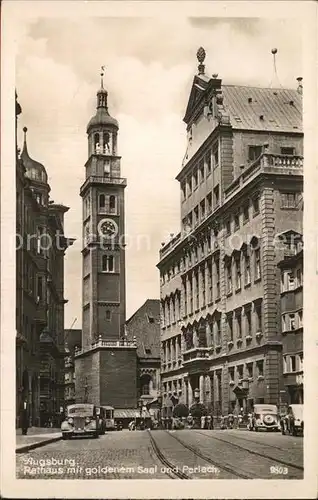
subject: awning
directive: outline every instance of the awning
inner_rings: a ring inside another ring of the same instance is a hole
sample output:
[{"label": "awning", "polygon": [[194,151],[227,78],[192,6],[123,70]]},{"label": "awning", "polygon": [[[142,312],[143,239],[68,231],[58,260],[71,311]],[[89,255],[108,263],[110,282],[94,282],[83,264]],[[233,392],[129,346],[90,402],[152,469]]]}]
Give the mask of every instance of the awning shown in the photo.
[{"label": "awning", "polygon": [[114,412],[114,418],[117,419],[128,419],[143,418],[147,418],[151,417],[148,411],[145,407],[143,407],[142,414],[141,416],[140,411],[139,409],[115,409]]}]

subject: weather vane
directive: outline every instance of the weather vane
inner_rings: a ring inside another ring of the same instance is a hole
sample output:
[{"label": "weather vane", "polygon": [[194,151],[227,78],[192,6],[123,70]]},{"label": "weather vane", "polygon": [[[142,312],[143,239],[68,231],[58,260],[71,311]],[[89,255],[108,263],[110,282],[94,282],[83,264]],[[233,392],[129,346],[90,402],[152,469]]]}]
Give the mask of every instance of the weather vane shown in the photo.
[{"label": "weather vane", "polygon": [[103,88],[103,79],[105,71],[105,66],[101,66],[101,74],[100,72],[101,80],[101,88]]}]

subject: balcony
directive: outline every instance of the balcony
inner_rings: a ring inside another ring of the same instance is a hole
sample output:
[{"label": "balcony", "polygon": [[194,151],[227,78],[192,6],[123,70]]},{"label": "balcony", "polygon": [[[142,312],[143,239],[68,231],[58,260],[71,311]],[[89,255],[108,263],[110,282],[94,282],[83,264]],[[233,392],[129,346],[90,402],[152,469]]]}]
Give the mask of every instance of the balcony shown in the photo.
[{"label": "balcony", "polygon": [[291,176],[289,175],[303,175],[303,156],[293,155],[287,155],[263,153],[259,158],[249,165],[244,168],[240,176],[232,182],[225,192],[225,200],[232,197],[241,189],[243,185],[247,184],[255,177],[261,173]]},{"label": "balcony", "polygon": [[136,341],[119,340],[115,341],[110,341],[102,340],[100,337],[97,341],[93,342],[90,346],[75,350],[75,357],[79,356],[91,351],[101,349],[137,349],[137,345]]},{"label": "balcony", "polygon": [[210,348],[206,347],[196,347],[191,349],[184,352],[183,355],[183,364],[196,362],[199,361],[206,361],[209,357]]},{"label": "balcony", "polygon": [[162,247],[160,250],[160,259],[162,259],[179,243],[181,239],[181,233],[178,233],[176,236],[172,237],[170,241],[163,246]]},{"label": "balcony", "polygon": [[85,181],[83,185],[81,187],[80,192],[81,196],[85,191],[88,185],[92,184],[101,185],[118,185],[124,187],[128,186],[127,185],[127,179],[125,178],[116,177],[108,176],[89,176]]}]

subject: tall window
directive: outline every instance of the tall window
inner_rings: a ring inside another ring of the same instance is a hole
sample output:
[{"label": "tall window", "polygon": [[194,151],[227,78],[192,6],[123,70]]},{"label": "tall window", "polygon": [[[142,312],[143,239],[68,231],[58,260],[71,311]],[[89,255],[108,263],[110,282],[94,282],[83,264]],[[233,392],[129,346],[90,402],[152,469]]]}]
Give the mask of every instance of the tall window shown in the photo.
[{"label": "tall window", "polygon": [[244,282],[245,286],[249,285],[251,283],[251,279],[250,260],[250,256],[248,252],[249,251],[245,251],[243,255],[244,255]]},{"label": "tall window", "polygon": [[255,215],[259,214],[259,196],[257,195],[258,196],[253,197],[252,201],[253,211],[253,216],[257,216]]},{"label": "tall window", "polygon": [[194,225],[197,225],[199,222],[199,208],[197,205],[194,209]]},{"label": "tall window", "polygon": [[198,173],[196,170],[193,174],[193,189],[196,189],[198,185]]},{"label": "tall window", "polygon": [[104,194],[100,194],[99,197],[99,208],[101,209],[105,209],[106,205],[106,199]]},{"label": "tall window", "polygon": [[220,261],[219,256],[215,256],[214,261],[215,265],[215,269],[216,287],[216,297],[217,299],[220,298]]},{"label": "tall window", "polygon": [[219,186],[218,184],[213,190],[214,200],[214,208],[216,208],[218,207],[220,203]]},{"label": "tall window", "polygon": [[181,184],[181,191],[182,197],[182,201],[185,200],[186,196],[186,183],[184,180]]},{"label": "tall window", "polygon": [[205,176],[204,173],[204,159],[202,158],[199,163],[199,167],[200,181],[202,184],[204,181]]},{"label": "tall window", "polygon": [[236,213],[234,216],[234,228],[235,230],[239,229],[240,226],[239,213]]},{"label": "tall window", "polygon": [[209,214],[211,212],[212,208],[212,195],[210,192],[207,196],[207,208],[206,206],[207,214]]},{"label": "tall window", "polygon": [[256,332],[261,332],[262,330],[262,304],[260,303],[256,303],[254,307],[255,307],[256,325]]},{"label": "tall window", "polygon": [[108,321],[112,320],[111,319],[111,312],[110,310],[106,310],[106,314],[105,314],[107,322]]},{"label": "tall window", "polygon": [[43,284],[43,277],[41,276],[37,276],[37,301],[39,302],[43,301],[44,297]]},{"label": "tall window", "polygon": [[241,311],[239,310],[237,311],[236,312],[236,316],[237,334],[237,338],[240,339],[242,338],[242,322]]},{"label": "tall window", "polygon": [[208,176],[211,172],[211,152],[208,152],[205,156],[206,170]]},{"label": "tall window", "polygon": [[204,265],[201,269],[201,274],[202,292],[202,306],[205,306],[206,304],[206,292],[205,287],[206,289],[205,276],[205,270]]},{"label": "tall window", "polygon": [[111,195],[109,198],[109,209],[110,213],[115,214],[117,212],[116,207],[117,203],[116,202],[116,196]]},{"label": "tall window", "polygon": [[233,334],[233,314],[231,313],[230,312],[227,316],[228,334],[229,341],[233,342],[234,335]]},{"label": "tall window", "polygon": [[246,336],[251,336],[251,311],[250,309],[246,309],[245,312],[245,320]]},{"label": "tall window", "polygon": [[249,205],[247,202],[243,207],[243,222],[246,223],[249,221]]},{"label": "tall window", "polygon": [[208,283],[208,303],[211,303],[213,299],[213,295],[212,278],[212,263],[210,259],[207,265]]},{"label": "tall window", "polygon": [[258,376],[259,376],[263,377],[264,375],[264,361],[262,360],[258,361],[257,360],[257,364]]},{"label": "tall window", "polygon": [[200,308],[199,307],[199,296],[200,292],[199,281],[199,273],[200,272],[196,271],[195,276],[195,280],[196,298],[196,309]]},{"label": "tall window", "polygon": [[212,152],[213,164],[213,168],[214,168],[218,167],[219,163],[219,148],[218,143],[216,143],[213,145]]},{"label": "tall window", "polygon": [[227,294],[231,294],[232,292],[232,263],[231,259],[227,259],[225,263],[226,279],[226,283],[227,287],[226,288]]},{"label": "tall window", "polygon": [[255,280],[257,280],[261,278],[261,271],[260,254],[260,249],[255,249],[254,253],[255,261]]},{"label": "tall window", "polygon": [[103,255],[102,258],[102,268],[103,272],[114,272],[114,257],[110,255]]},{"label": "tall window", "polygon": [[205,199],[201,201],[200,206],[200,215],[202,221],[205,217]]},{"label": "tall window", "polygon": [[189,280],[189,287],[190,303],[190,309],[189,313],[192,314],[193,312],[193,288],[192,277],[190,277]]},{"label": "tall window", "polygon": [[240,254],[237,254],[235,258],[235,278],[236,290],[240,290],[241,288],[241,263]]}]

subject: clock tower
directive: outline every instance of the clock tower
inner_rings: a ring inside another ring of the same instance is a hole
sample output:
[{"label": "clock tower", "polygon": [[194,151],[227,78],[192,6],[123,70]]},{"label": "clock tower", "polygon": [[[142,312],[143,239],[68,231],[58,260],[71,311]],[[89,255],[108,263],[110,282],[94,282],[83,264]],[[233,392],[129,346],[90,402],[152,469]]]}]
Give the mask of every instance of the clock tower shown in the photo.
[{"label": "clock tower", "polygon": [[87,126],[88,145],[88,159],[85,165],[86,175],[80,193],[83,201],[82,224],[82,347],[75,355],[76,398],[77,402],[87,401],[99,405],[111,405],[121,408],[134,407],[136,403],[136,346],[134,342],[129,342],[125,336],[125,234],[124,220],[125,216],[124,192],[127,182],[121,176],[120,157],[118,153],[118,132],[119,128],[117,120],[110,115],[108,108],[108,93],[104,88],[102,71],[100,88],[97,93],[96,114],[92,117]]},{"label": "clock tower", "polygon": [[87,127],[88,143],[88,159],[85,166],[86,172],[86,179],[81,188],[80,194],[83,200],[83,289],[82,317],[83,329],[83,347],[88,346],[100,337],[104,340],[118,340],[124,335],[125,313],[125,284],[124,199],[124,190],[126,186],[126,179],[121,178],[120,157],[117,150],[118,124],[117,120],[110,116],[108,109],[108,92],[104,89],[102,76],[100,89],[97,93],[97,112],[89,122]]}]

